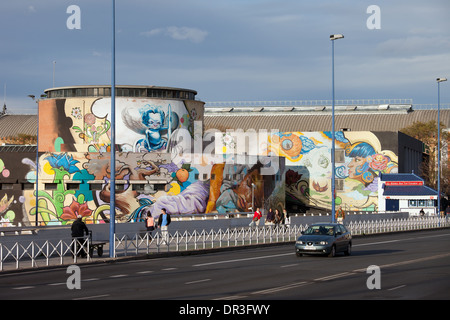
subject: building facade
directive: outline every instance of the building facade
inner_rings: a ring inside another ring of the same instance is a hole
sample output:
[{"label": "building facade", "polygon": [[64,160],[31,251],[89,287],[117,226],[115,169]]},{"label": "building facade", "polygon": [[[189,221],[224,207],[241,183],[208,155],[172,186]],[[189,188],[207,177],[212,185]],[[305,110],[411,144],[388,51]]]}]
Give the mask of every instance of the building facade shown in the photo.
[{"label": "building facade", "polygon": [[[266,175],[267,162],[261,157],[240,157],[217,155],[203,152],[202,120],[204,103],[195,99],[196,91],[187,89],[147,86],[116,86],[116,136],[115,155],[116,221],[121,222],[139,221],[149,213],[157,217],[163,207],[171,214],[188,214],[218,212],[249,212],[253,206],[284,208],[284,175],[279,171]],[[2,226],[21,225],[57,225],[70,223],[80,214],[89,223],[109,223],[111,131],[111,94],[109,86],[77,86],[51,89],[46,90],[46,98],[39,100],[39,131],[37,152],[0,152],[1,185],[0,196],[0,215]],[[278,169],[283,170],[283,160],[277,159]],[[36,158],[39,164],[36,171]]]},{"label": "building facade", "polygon": [[[227,154],[257,154],[278,156],[285,159],[285,172],[286,208],[292,212],[304,212],[312,208],[331,210],[331,177],[333,168],[331,159],[332,135],[330,131],[308,132],[280,132],[276,130],[249,130],[245,131],[228,129],[226,133],[218,133],[216,137],[216,152]],[[337,131],[335,137],[335,202],[337,206],[342,206],[344,210],[357,211],[380,211],[378,197],[378,185],[379,177],[383,174],[392,174],[402,172],[417,172],[419,168],[421,159],[423,146],[421,142],[399,132],[341,131]]]},{"label": "building facade", "polygon": [[[299,115],[294,110],[274,109],[255,117],[253,112],[205,112],[204,102],[195,99],[196,91],[188,89],[148,86],[116,86],[116,130],[115,161],[116,217],[117,222],[138,222],[149,213],[157,217],[163,207],[171,214],[180,214],[248,212],[256,208],[305,212],[312,209],[331,210],[331,176],[333,168],[331,164],[331,131],[323,131],[327,124],[320,120],[315,120],[322,130],[301,131],[312,124],[304,121],[278,122],[277,117],[292,119]],[[38,149],[23,148],[19,153],[15,148],[0,151],[0,222],[4,225],[57,225],[70,223],[80,214],[89,223],[109,223],[111,132],[111,88],[107,86],[75,86],[48,89],[44,99],[39,100],[39,124]],[[397,131],[354,130],[348,127],[336,132],[335,172],[336,182],[336,205],[351,211],[372,211],[387,210],[384,202],[380,205],[380,176],[389,174],[418,172],[423,154],[423,143]],[[398,117],[398,108],[407,117],[406,106],[397,107],[384,107]],[[210,121],[205,130],[204,121],[212,118],[227,128],[213,128]],[[241,129],[230,127],[237,122],[247,126]],[[380,116],[376,112],[365,117]]]}]

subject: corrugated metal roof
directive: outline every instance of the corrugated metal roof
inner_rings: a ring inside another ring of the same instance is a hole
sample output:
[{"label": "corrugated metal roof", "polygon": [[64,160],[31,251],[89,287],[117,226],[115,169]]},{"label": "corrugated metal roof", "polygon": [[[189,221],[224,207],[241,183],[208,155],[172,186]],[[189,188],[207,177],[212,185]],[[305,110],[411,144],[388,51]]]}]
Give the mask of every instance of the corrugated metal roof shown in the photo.
[{"label": "corrugated metal roof", "polygon": [[437,191],[430,188],[426,186],[387,186],[384,190],[383,196],[437,196]]},{"label": "corrugated metal roof", "polygon": [[403,173],[387,174],[383,174],[383,172],[380,176],[381,181],[424,181],[422,178],[413,173]]},{"label": "corrugated metal roof", "polygon": [[26,134],[35,136],[37,133],[37,115],[5,115],[0,118],[0,138],[12,136],[15,137],[19,134]]},{"label": "corrugated metal roof", "polygon": [[[269,130],[274,129],[284,132],[307,131],[330,131],[332,127],[332,118],[331,113],[321,114],[319,110],[317,114],[313,113],[293,112],[273,112],[261,114],[257,112],[253,113],[240,113],[226,112],[204,113],[204,129],[218,129],[222,131],[226,129],[241,129],[245,130],[252,129],[258,130],[265,129]],[[356,113],[349,112],[341,113],[335,112],[335,127],[336,131],[346,130],[357,131],[398,131],[416,122],[420,122],[437,121],[437,110],[413,110],[408,112],[378,112]],[[450,110],[440,110],[440,121],[448,128],[450,128]]]}]

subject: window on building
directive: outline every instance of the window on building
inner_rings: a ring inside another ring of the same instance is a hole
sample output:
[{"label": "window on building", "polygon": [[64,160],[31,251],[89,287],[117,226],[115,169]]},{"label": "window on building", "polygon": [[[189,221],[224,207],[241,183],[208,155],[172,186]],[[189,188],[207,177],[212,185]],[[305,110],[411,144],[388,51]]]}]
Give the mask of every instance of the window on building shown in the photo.
[{"label": "window on building", "polygon": [[4,190],[9,190],[13,189],[14,185],[13,183],[1,183],[1,189]]},{"label": "window on building", "polygon": [[417,200],[409,200],[409,207],[417,207]]},{"label": "window on building", "polygon": [[35,187],[33,183],[22,183],[22,190],[34,190]]},{"label": "window on building", "polygon": [[102,183],[90,183],[89,186],[90,186],[90,190],[94,191],[97,190],[102,190],[103,188],[103,187]]},{"label": "window on building", "polygon": [[67,190],[79,190],[79,187],[80,183],[67,183],[67,187],[66,185]]},{"label": "window on building", "polygon": [[125,184],[121,183],[116,183],[115,186],[115,190],[118,191],[124,191],[125,189]]},{"label": "window on building", "polygon": [[335,162],[338,163],[344,163],[345,161],[345,151],[342,149],[335,149]]},{"label": "window on building", "polygon": [[335,179],[335,190],[338,191],[344,191],[344,179]]},{"label": "window on building", "polygon": [[53,190],[57,190],[57,188],[58,184],[56,183],[45,183],[45,190],[49,190],[49,191]]}]

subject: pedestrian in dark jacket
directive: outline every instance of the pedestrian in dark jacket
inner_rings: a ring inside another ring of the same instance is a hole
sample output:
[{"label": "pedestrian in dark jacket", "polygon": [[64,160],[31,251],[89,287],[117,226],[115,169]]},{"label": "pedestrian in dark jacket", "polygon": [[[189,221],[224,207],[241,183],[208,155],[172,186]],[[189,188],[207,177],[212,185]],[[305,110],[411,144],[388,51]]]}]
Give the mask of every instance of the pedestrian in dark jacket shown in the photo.
[{"label": "pedestrian in dark jacket", "polygon": [[162,241],[167,244],[168,244],[169,239],[168,234],[168,226],[171,222],[171,218],[169,214],[168,215],[165,208],[161,209],[161,213],[158,219],[157,226],[157,227],[161,229]]},{"label": "pedestrian in dark jacket", "polygon": [[71,230],[72,238],[77,241],[76,248],[75,246],[75,242],[73,242],[72,251],[75,256],[76,252],[74,251],[78,251],[77,257],[78,256],[82,256],[83,258],[87,256],[87,254],[84,248],[83,244],[85,243],[84,234],[88,235],[89,231],[86,225],[82,220],[82,216],[78,215],[76,220],[72,223]]},{"label": "pedestrian in dark jacket", "polygon": [[272,209],[270,207],[269,210],[267,214],[265,223],[266,225],[270,225],[274,224],[275,220],[275,215]]}]

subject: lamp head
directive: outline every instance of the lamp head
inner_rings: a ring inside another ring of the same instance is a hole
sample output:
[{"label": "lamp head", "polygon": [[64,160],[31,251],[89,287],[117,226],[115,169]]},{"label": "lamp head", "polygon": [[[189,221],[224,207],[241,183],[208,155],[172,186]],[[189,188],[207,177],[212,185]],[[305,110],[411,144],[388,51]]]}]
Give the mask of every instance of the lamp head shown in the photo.
[{"label": "lamp head", "polygon": [[335,40],[339,39],[344,38],[344,35],[342,34],[332,34],[334,35],[330,35],[330,40]]},{"label": "lamp head", "polygon": [[438,83],[441,82],[447,81],[447,78],[437,78],[436,80]]}]

